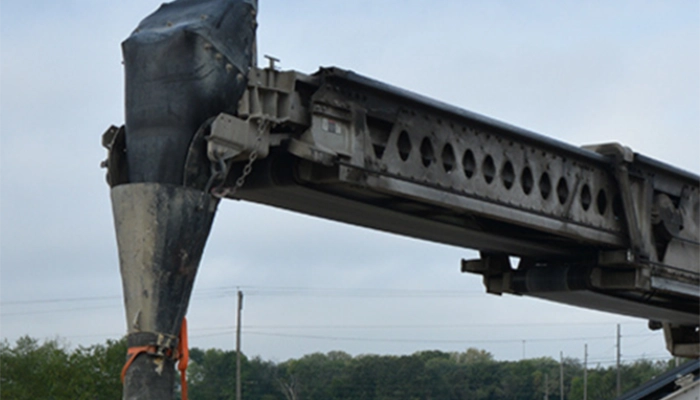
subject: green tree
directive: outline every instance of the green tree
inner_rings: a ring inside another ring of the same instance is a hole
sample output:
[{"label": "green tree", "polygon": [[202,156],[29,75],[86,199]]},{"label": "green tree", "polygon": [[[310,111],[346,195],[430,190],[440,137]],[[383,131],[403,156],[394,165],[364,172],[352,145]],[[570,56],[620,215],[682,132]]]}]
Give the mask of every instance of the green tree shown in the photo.
[{"label": "green tree", "polygon": [[69,357],[70,373],[73,377],[72,386],[77,389],[82,388],[81,397],[72,398],[99,399],[117,399],[122,395],[121,371],[125,362],[127,347],[126,338],[119,340],[107,340],[104,345],[99,344],[88,347],[80,347],[71,353]]},{"label": "green tree", "polygon": [[[231,400],[235,399],[236,384],[236,355],[235,351],[225,351],[218,349],[209,349],[204,351],[196,348],[190,349],[190,360],[191,364],[188,367],[188,385],[189,397],[193,400]],[[249,361],[243,356],[241,357],[242,371],[244,365]],[[244,380],[242,372],[242,380]]]},{"label": "green tree", "polygon": [[41,344],[35,339],[26,336],[19,339],[13,348],[6,340],[0,344],[0,385],[4,398],[19,400],[30,399],[69,399],[86,400],[119,398],[121,394],[120,369],[124,362],[126,347],[125,341],[108,341],[106,345],[97,345],[89,347],[81,347],[74,351],[69,351],[68,346],[57,339],[48,340]]},{"label": "green tree", "polygon": [[[550,399],[558,396],[559,362],[549,358],[532,359],[515,362],[497,361],[486,351],[471,348],[461,353],[446,353],[438,351],[421,351],[408,356],[389,356],[367,355],[353,357],[344,352],[316,353],[278,364],[257,358],[242,358],[242,380],[244,397],[265,400],[485,400],[499,399],[530,400],[541,399],[545,391],[545,381],[549,382]],[[0,343],[0,383],[3,398],[21,400],[27,399],[76,400],[116,399],[121,397],[120,371],[125,360],[126,342],[122,340],[70,350],[67,344],[57,339],[41,342],[24,336],[12,346],[6,341]],[[236,352],[216,349],[203,350],[194,347],[190,352],[191,363],[188,371],[189,393],[192,400],[227,400],[235,398]],[[622,367],[622,390],[627,391],[673,367],[672,362],[642,360]],[[588,397],[593,400],[614,398],[616,389],[616,367],[603,368],[599,366],[588,370]],[[564,359],[566,399],[581,400],[583,392],[583,368],[577,359]]]}]

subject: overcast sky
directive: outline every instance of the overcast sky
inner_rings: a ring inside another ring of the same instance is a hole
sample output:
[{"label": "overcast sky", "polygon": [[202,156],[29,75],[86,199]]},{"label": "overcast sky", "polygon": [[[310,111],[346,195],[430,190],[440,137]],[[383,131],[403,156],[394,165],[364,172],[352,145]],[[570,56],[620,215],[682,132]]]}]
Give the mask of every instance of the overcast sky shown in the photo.
[{"label": "overcast sky", "polygon": [[[698,1],[560,1],[388,1],[260,0],[259,51],[282,59],[281,67],[311,73],[321,66],[334,65],[577,145],[617,141],[645,154],[696,173],[700,172],[700,13]],[[221,204],[200,270],[188,314],[192,346],[234,348],[235,293],[238,286],[245,293],[243,347],[245,354],[280,361],[318,351],[342,350],[354,354],[409,354],[419,350],[463,351],[470,347],[486,349],[500,359],[565,355],[580,358],[587,342],[591,361],[608,365],[615,362],[615,324],[622,323],[624,359],[666,357],[662,334],[646,330],[646,321],[519,297],[486,295],[479,276],[459,274],[460,259],[476,257],[473,251],[418,241],[247,203],[229,201]],[[109,124],[123,124],[123,78],[120,43],[160,2],[147,0],[95,1],[2,0],[0,16],[0,334],[11,342],[25,334],[40,338],[62,337],[73,345],[88,345],[120,337],[126,330],[108,187],[98,163],[106,157],[99,138]]]}]

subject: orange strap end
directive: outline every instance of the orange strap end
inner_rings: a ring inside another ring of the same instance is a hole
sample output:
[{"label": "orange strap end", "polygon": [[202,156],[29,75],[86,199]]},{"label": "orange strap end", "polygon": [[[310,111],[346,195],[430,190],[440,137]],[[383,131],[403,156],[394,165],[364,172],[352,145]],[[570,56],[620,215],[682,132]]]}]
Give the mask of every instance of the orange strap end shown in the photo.
[{"label": "orange strap end", "polygon": [[187,400],[187,389],[186,370],[188,365],[189,359],[188,337],[187,334],[187,321],[184,317],[181,326],[178,348],[178,367],[177,367],[181,374],[181,386],[182,400]]}]

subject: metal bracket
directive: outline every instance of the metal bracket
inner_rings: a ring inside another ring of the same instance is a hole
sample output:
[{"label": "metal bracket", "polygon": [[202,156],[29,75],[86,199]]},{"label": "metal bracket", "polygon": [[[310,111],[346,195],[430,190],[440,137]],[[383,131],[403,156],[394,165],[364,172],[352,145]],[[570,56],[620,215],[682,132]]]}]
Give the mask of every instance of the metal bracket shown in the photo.
[{"label": "metal bracket", "polygon": [[700,336],[698,332],[698,326],[678,325],[670,323],[664,323],[663,328],[668,350],[674,355],[678,357],[697,358],[700,353]]},{"label": "metal bracket", "polygon": [[512,269],[510,261],[507,255],[501,254],[482,254],[480,259],[468,260],[462,260],[461,269],[462,273],[477,273],[482,275],[484,284],[488,293],[500,295],[506,293],[517,294],[512,289]]},{"label": "metal bracket", "polygon": [[623,146],[618,143],[607,143],[598,145],[586,146],[584,148],[594,151],[602,155],[609,157],[613,160],[614,172],[614,176],[617,183],[629,240],[631,248],[635,255],[635,260],[645,259],[649,259],[651,253],[648,244],[644,239],[644,234],[640,225],[639,218],[639,208],[643,207],[643,204],[636,202],[630,177],[629,165],[635,161],[635,154],[629,147]]},{"label": "metal bracket", "polygon": [[293,71],[279,71],[273,68],[259,69],[255,68],[251,69],[248,75],[248,85],[247,89],[239,101],[237,115],[241,118],[256,116],[264,116],[269,120],[279,123],[287,123],[291,125],[308,126],[309,118],[306,108],[302,102],[300,94],[295,89],[298,81],[311,79]]},{"label": "metal bracket", "polygon": [[107,169],[106,179],[111,188],[120,184],[128,183],[128,167],[126,161],[126,149],[125,126],[117,127],[112,125],[102,134],[102,146],[108,150],[107,159],[101,163],[101,167]]},{"label": "metal bracket", "polygon": [[240,161],[245,160],[249,153],[255,150],[258,152],[258,158],[263,158],[267,156],[269,152],[269,125],[260,137],[260,141],[258,144],[257,135],[260,122],[258,119],[251,117],[245,120],[223,113],[212,122],[210,135],[208,136],[207,155],[210,161],[219,163],[222,160]]}]

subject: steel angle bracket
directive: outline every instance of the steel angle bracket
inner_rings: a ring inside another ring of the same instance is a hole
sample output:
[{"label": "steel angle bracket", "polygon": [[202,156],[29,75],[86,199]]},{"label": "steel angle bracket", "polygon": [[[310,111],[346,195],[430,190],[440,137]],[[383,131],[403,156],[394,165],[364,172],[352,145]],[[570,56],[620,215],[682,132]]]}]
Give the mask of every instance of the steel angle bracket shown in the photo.
[{"label": "steel angle bracket", "polygon": [[102,134],[102,146],[108,150],[107,158],[101,163],[101,168],[107,169],[106,177],[107,183],[112,187],[128,182],[128,166],[126,162],[126,149],[125,126],[117,127],[112,125]]},{"label": "steel angle bracket", "polygon": [[517,295],[521,295],[513,290],[512,276],[513,278],[511,263],[509,257],[504,254],[492,254],[481,252],[481,257],[478,259],[467,260],[463,259],[461,263],[461,269],[462,273],[473,273],[482,275],[484,285],[488,293],[499,295],[506,293]]},{"label": "steel angle bracket", "polygon": [[627,230],[629,245],[636,261],[649,260],[651,255],[650,242],[650,221],[651,211],[650,207],[652,194],[651,187],[645,178],[635,179],[631,176],[630,166],[634,163],[635,156],[633,151],[628,147],[615,143],[608,143],[583,147],[612,159],[614,167],[613,175],[618,184],[620,203],[622,210],[621,216],[623,216]]},{"label": "steel angle bracket", "polygon": [[267,156],[269,152],[269,125],[263,127],[261,118],[250,117],[245,120],[225,113],[220,113],[214,120],[211,125],[210,135],[207,138],[207,155],[210,161],[214,162],[227,161],[243,161],[251,152],[256,151],[259,158],[263,158]]},{"label": "steel angle bracket", "polygon": [[273,144],[270,131],[273,127],[282,132],[294,132],[306,129],[310,125],[308,109],[303,103],[300,94],[296,89],[299,82],[313,84],[313,77],[294,71],[281,71],[272,66],[262,69],[252,67],[248,74],[248,85],[238,104],[236,116],[221,112],[211,124],[210,134],[207,138],[207,156],[210,161],[218,163],[223,160],[236,162],[242,161],[253,152],[257,153],[256,158],[263,158],[268,155],[271,146],[280,144],[280,137],[285,135],[277,135]]}]

